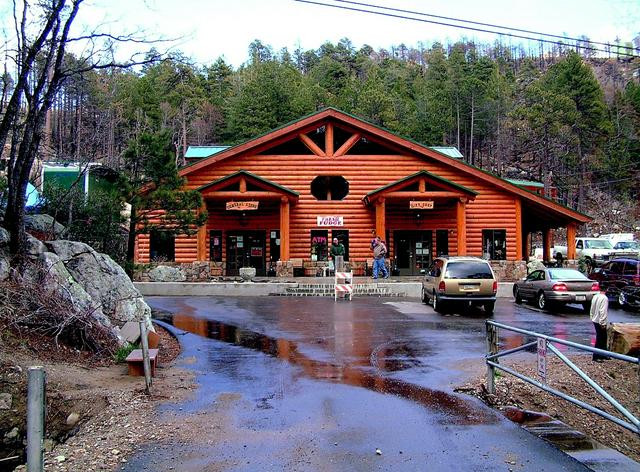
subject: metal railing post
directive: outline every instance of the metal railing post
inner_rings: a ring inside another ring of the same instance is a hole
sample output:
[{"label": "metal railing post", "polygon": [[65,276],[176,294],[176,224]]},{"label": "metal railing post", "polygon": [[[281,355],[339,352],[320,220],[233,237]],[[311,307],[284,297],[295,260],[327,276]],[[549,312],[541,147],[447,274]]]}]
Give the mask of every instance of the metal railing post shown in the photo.
[{"label": "metal railing post", "polygon": [[44,368],[40,366],[36,366],[28,368],[27,416],[27,467],[29,472],[43,472],[43,446],[45,423],[45,408],[46,404],[45,387],[46,380]]},{"label": "metal railing post", "polygon": [[[486,339],[488,356],[495,355],[498,351],[498,329],[493,325],[487,322],[486,325],[487,337]],[[491,364],[487,363],[487,391],[491,394],[495,394],[495,368]]]}]

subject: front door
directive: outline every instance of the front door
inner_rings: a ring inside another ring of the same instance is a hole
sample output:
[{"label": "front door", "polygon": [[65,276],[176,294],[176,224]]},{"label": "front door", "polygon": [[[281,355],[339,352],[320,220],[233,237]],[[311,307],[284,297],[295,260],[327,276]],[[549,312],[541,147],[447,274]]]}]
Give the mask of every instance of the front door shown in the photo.
[{"label": "front door", "polygon": [[238,275],[240,267],[254,267],[256,270],[256,275],[265,276],[265,236],[264,232],[248,231],[244,232],[230,232],[227,236],[227,268],[226,275],[231,276]]},{"label": "front door", "polygon": [[432,231],[395,231],[394,233],[396,264],[400,275],[418,275],[422,273],[421,271],[426,269],[430,266],[432,258]]}]

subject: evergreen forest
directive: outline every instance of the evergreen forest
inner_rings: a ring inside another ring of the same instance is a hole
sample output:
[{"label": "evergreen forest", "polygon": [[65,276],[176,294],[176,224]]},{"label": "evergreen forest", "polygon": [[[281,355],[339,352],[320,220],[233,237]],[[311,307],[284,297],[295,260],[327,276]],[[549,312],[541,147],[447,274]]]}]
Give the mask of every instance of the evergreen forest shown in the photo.
[{"label": "evergreen forest", "polygon": [[[602,58],[559,47],[536,55],[499,44],[483,44],[467,41],[418,48],[402,46],[380,51],[367,46],[356,49],[346,37],[336,44],[326,43],[316,50],[276,51],[257,39],[248,46],[248,61],[235,70],[221,57],[212,64],[198,64],[181,54],[146,64],[138,69],[104,68],[69,77],[58,92],[49,115],[40,155],[49,161],[98,162],[119,172],[127,163],[126,152],[131,142],[150,132],[169,134],[177,165],[183,164],[188,145],[235,145],[329,105],[428,146],[456,146],[468,163],[507,178],[535,180],[557,188],[560,202],[594,217],[610,231],[630,231],[637,224],[640,174],[640,58]],[[0,109],[4,109],[12,88],[11,74],[4,72]],[[67,54],[67,61],[79,60]]]}]

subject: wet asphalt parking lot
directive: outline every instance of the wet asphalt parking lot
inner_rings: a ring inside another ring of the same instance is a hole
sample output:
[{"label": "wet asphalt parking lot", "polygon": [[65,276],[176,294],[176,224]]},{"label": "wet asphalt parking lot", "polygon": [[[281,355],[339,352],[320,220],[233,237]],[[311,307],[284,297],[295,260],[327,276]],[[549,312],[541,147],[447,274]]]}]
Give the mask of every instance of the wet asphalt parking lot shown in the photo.
[{"label": "wet asphalt parking lot", "polygon": [[[367,471],[372,470],[588,470],[582,465],[471,397],[454,393],[452,388],[484,373],[485,332],[483,311],[444,316],[413,298],[356,298],[351,302],[324,297],[148,297],[148,301],[161,321],[173,326],[185,349],[177,363],[194,371],[198,386],[192,398],[179,404],[165,403],[158,413],[172,425],[165,439],[142,448],[121,470],[242,471],[271,470]],[[492,320],[584,344],[593,344],[595,334],[589,318],[576,305],[552,314],[512,303],[512,299],[499,299]],[[639,315],[612,309],[609,314],[610,321],[638,321]],[[522,336],[501,334],[501,347],[514,347],[523,342]]]}]

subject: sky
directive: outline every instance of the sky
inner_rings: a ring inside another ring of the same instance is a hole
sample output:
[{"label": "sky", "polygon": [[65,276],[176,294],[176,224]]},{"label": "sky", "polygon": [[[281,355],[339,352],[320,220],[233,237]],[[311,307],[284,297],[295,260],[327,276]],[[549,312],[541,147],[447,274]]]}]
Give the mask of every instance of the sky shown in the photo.
[{"label": "sky", "polygon": [[[221,57],[236,68],[247,61],[248,45],[257,38],[277,52],[286,47],[291,52],[299,47],[305,50],[316,49],[327,41],[334,43],[345,37],[350,39],[356,49],[368,44],[375,49],[386,48],[403,43],[408,46],[429,45],[434,41],[454,41],[463,37],[492,42],[499,36],[485,34],[421,22],[392,18],[284,0],[86,0],[76,21],[77,27],[101,25],[115,33],[144,30],[147,37],[180,38],[170,43],[162,43],[159,48],[170,46],[181,51],[198,63],[206,65]],[[640,34],[640,1],[624,0],[490,0],[482,2],[475,0],[360,0],[365,3],[561,35],[574,36],[587,35],[591,40],[614,43],[616,37],[629,41]],[[353,6],[333,0],[315,0],[326,4]],[[6,24],[8,6],[4,6],[0,12]],[[502,40],[508,44],[509,37]]]}]

